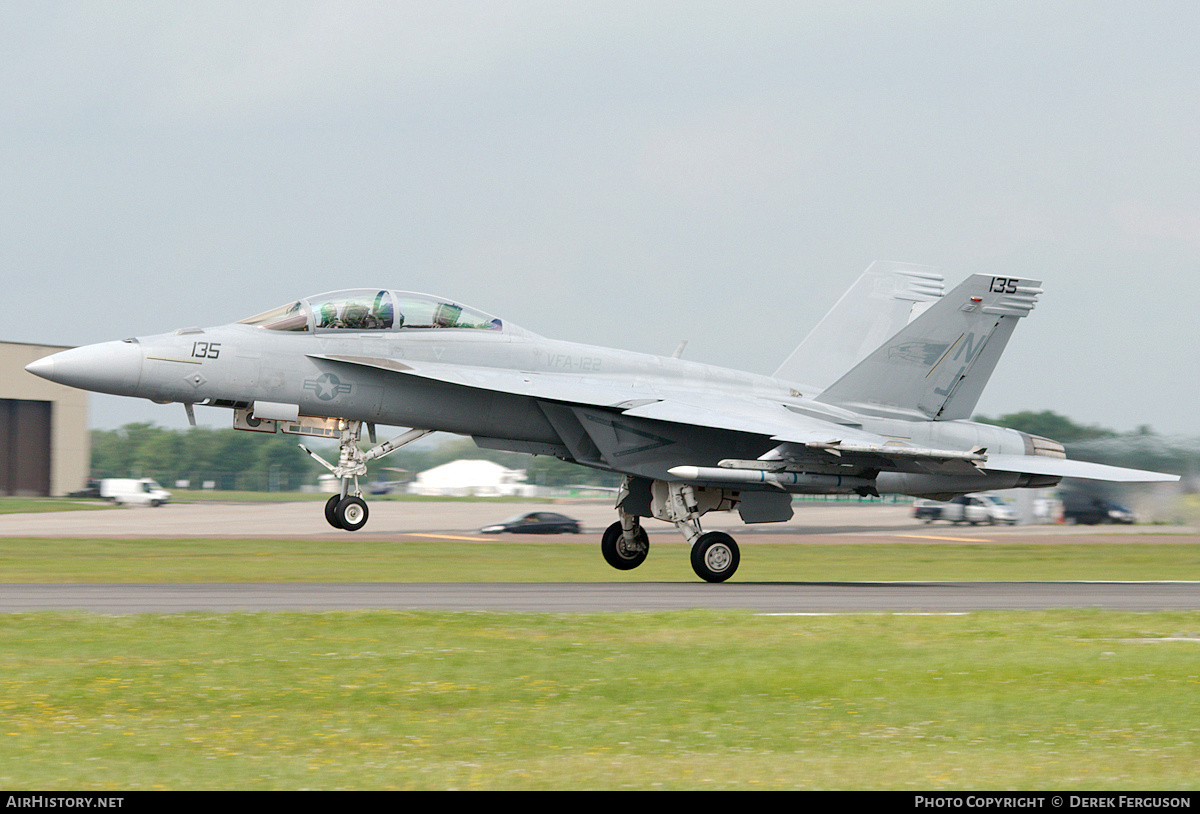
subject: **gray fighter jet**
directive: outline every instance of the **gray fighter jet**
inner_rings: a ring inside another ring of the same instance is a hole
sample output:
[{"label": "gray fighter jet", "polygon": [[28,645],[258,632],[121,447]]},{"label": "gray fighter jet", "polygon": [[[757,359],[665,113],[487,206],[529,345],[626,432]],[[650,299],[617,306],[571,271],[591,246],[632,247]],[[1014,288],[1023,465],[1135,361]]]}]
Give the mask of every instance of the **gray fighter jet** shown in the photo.
[{"label": "gray fighter jet", "polygon": [[[407,291],[356,289],[311,296],[229,325],[91,345],[58,353],[28,365],[28,372],[75,388],[184,404],[190,418],[195,404],[231,408],[238,429],[336,439],[341,447],[336,465],[318,458],[343,484],[326,505],[326,520],[337,529],[362,529],[369,515],[358,484],[367,463],[435,430],[471,436],[480,447],[545,455],[625,475],[615,503],[618,518],[602,536],[602,552],[609,565],[624,570],[638,567],[649,553],[643,517],[672,522],[690,544],[695,574],[713,583],[727,580],[739,566],[739,546],[725,532],[701,530],[700,517],[711,510],[737,510],[746,524],[790,520],[792,493],[900,494],[945,499],[979,490],[1055,486],[1063,476],[1118,481],[1177,481],[1177,476],[1071,461],[1057,441],[967,421],[1017,322],[1031,311],[1041,290],[1036,280],[974,275],[946,294],[941,276],[922,266],[873,264],[773,376],[754,375],[688,361],[552,340],[451,300]],[[359,446],[364,427],[375,445],[375,424],[415,428],[366,450]]]}]

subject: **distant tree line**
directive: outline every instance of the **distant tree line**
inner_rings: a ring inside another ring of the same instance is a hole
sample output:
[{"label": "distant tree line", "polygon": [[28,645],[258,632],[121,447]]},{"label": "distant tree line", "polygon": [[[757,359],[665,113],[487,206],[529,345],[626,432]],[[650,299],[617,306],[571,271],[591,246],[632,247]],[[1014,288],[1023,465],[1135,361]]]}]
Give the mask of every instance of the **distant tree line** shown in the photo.
[{"label": "distant tree line", "polygon": [[[92,434],[92,477],[151,477],[169,488],[184,479],[195,489],[210,481],[221,490],[288,491],[314,484],[326,470],[296,446],[301,441],[330,461],[337,461],[337,446],[331,442],[278,433],[274,435],[197,427],[177,431],[142,422],[111,431],[95,430]],[[1144,426],[1131,433],[1120,433],[1094,425],[1083,425],[1050,411],[1027,411],[994,417],[976,416],[975,421],[1003,426],[1059,441],[1066,447],[1069,457],[1106,464],[1175,473],[1194,478],[1200,473],[1200,442],[1163,438]],[[417,473],[460,458],[490,460],[512,469],[524,469],[530,484],[551,487],[577,485],[618,486],[620,476],[547,457],[478,448],[470,438],[437,434],[432,442],[419,442],[369,464],[368,480],[407,481]],[[390,428],[381,427],[379,441],[386,440]]]},{"label": "distant tree line", "polygon": [[[114,430],[92,430],[91,473],[93,478],[125,477],[150,477],[170,489],[177,481],[188,481],[191,488],[202,488],[207,481],[220,490],[287,491],[316,484],[318,476],[328,471],[297,447],[300,441],[332,463],[337,461],[337,445],[331,442],[280,433],[269,434],[199,427],[177,430],[137,422]],[[405,447],[369,465],[367,480],[407,481],[418,473],[459,458],[490,460],[508,468],[525,470],[529,484],[552,487],[575,485],[617,486],[619,476],[548,457],[478,448],[471,439],[452,435],[435,435],[432,440]],[[386,440],[390,428],[379,427],[378,441]],[[362,447],[371,446],[364,436]]]},{"label": "distant tree line", "polygon": [[123,477],[151,477],[170,489],[177,481],[187,480],[193,488],[201,488],[206,481],[212,481],[216,488],[224,490],[239,489],[258,491],[297,489],[306,482],[314,483],[319,465],[299,449],[293,436],[241,432],[230,429],[217,430],[201,427],[178,430],[163,428],[147,423],[134,423],[113,431],[97,430],[92,431],[91,472],[94,478]]}]

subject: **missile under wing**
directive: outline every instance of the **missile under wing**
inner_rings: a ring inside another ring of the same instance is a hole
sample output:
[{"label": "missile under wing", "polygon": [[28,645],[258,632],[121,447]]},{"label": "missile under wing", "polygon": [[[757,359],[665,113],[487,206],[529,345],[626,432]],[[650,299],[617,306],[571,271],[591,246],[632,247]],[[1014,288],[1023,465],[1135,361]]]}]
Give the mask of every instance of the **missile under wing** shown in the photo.
[{"label": "missile under wing", "polygon": [[[699,520],[708,511],[737,510],[747,523],[788,520],[792,493],[893,493],[944,498],[982,490],[1055,485],[1062,477],[1152,481],[1178,477],[1067,460],[1060,443],[968,420],[1018,321],[1030,313],[1042,291],[1038,280],[974,275],[946,294],[940,276],[922,267],[879,263],[868,271],[774,376],[761,376],[670,358],[552,340],[446,298],[389,289],[354,289],[309,297],[229,325],[92,345],[59,353],[27,366],[36,375],[80,388],[168,402],[230,408],[237,429],[336,439],[341,450],[336,464],[319,459],[343,484],[326,505],[326,521],[349,532],[364,527],[370,514],[358,483],[368,463],[434,430],[469,435],[481,446],[546,455],[623,475],[615,521],[602,536],[601,552],[612,567],[631,570],[644,562],[649,544],[642,519],[656,518],[673,524],[690,543],[692,568],[701,578],[719,583],[736,572],[741,552],[725,532],[704,531]],[[387,442],[373,443],[376,424],[414,428]],[[360,448],[364,427],[374,445]]]}]

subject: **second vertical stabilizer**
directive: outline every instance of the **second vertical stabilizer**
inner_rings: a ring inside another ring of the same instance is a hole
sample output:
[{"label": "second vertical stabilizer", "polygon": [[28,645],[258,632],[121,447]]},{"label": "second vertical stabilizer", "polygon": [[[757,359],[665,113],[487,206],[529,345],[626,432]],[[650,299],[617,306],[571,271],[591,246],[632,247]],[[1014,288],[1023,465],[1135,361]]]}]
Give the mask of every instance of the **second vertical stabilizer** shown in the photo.
[{"label": "second vertical stabilizer", "polygon": [[869,267],[775,372],[773,377],[800,384],[804,388],[824,389],[864,359],[868,354],[910,322],[927,304],[940,298],[944,291],[944,278],[932,267],[899,262],[877,261]]}]

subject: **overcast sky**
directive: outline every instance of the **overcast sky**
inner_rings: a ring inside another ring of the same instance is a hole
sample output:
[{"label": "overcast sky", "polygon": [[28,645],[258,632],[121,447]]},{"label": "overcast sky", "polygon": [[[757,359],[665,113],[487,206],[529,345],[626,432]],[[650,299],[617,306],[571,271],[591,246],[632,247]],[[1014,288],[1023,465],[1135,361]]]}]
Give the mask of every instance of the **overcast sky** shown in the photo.
[{"label": "overcast sky", "polygon": [[[398,288],[446,295],[548,336],[667,355],[685,338],[688,359],[770,374],[873,259],[937,265],[951,286],[972,273],[1042,279],[1046,294],[1017,330],[978,408],[984,414],[1053,409],[1083,423],[1196,437],[1200,393],[1200,316],[1192,297],[1200,281],[1200,2],[746,2],[433,2],[0,2],[0,284],[6,308],[0,340],[73,345],[229,322],[303,296],[344,287]],[[96,396],[92,423],[105,429],[140,420],[181,427],[183,408]],[[200,420],[224,427],[228,412],[201,408]]]}]

